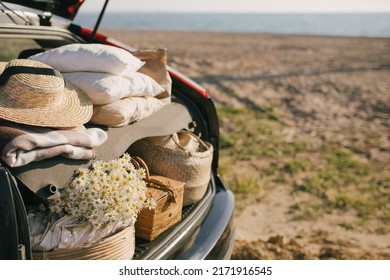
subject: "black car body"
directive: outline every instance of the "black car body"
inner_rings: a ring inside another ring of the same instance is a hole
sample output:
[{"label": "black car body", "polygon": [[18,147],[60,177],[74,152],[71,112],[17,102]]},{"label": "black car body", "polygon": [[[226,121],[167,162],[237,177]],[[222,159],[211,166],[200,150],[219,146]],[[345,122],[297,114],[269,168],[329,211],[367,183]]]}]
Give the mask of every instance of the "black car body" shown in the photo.
[{"label": "black car body", "polygon": [[[179,72],[169,67],[169,73],[172,80],[172,103],[170,107],[155,115],[131,125],[137,133],[135,137],[121,136],[126,137],[129,145],[140,138],[156,135],[166,135],[182,129],[188,129],[199,135],[205,140],[213,144],[214,150],[211,179],[206,193],[202,200],[195,204],[184,208],[181,222],[150,242],[137,239],[134,259],[229,259],[234,241],[234,196],[223,184],[218,175],[219,125],[215,107],[212,100],[204,89]],[[58,0],[30,1],[2,1],[0,8],[0,60],[12,59],[30,54],[38,49],[49,49],[70,43],[99,43],[112,45],[132,51],[136,50],[96,32],[97,28],[91,30],[72,24],[72,20],[83,1],[73,0],[62,1]],[[0,165],[0,259],[32,259],[32,255],[29,237],[29,229],[26,216],[26,198],[33,199],[36,194],[31,195],[21,182],[26,182],[30,177],[40,178],[42,183],[49,184],[55,174],[71,172],[80,166],[62,162],[62,159],[53,159],[44,164],[33,165],[25,168],[10,168],[3,164]],[[4,54],[3,50],[12,48],[12,54]],[[45,192],[44,187],[40,191]]]}]

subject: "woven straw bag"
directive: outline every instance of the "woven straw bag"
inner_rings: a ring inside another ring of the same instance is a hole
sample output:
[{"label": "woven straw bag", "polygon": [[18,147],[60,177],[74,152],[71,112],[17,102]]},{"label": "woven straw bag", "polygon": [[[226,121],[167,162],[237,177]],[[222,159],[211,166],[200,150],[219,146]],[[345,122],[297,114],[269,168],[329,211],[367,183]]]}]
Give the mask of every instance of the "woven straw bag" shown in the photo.
[{"label": "woven straw bag", "polygon": [[133,258],[135,249],[135,232],[134,225],[127,227],[112,235],[90,245],[72,249],[58,249],[46,252],[33,252],[33,259],[36,260],[130,260]]},{"label": "woven straw bag", "polygon": [[184,190],[184,194],[183,205],[186,206],[198,202],[204,195],[207,189],[211,174],[211,167],[213,155],[213,146],[209,143],[200,139],[197,135],[184,130],[169,136],[155,137],[150,137],[138,140],[130,147],[129,152],[132,155],[138,156],[142,158],[148,166],[151,173],[163,176],[186,183]]}]

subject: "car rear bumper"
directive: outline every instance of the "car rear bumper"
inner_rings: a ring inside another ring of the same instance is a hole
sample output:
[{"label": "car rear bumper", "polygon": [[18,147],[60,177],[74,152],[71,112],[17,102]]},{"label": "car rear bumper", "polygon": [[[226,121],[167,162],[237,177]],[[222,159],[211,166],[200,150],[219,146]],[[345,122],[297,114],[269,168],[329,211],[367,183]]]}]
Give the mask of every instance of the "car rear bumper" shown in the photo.
[{"label": "car rear bumper", "polygon": [[224,188],[222,183],[219,177],[215,177],[215,182],[217,186],[217,191],[214,198],[213,203],[208,214],[194,234],[192,238],[192,242],[187,245],[186,249],[175,255],[174,259],[188,260],[211,259],[230,259],[231,253],[233,248],[235,235],[234,208],[234,197],[231,191]]}]

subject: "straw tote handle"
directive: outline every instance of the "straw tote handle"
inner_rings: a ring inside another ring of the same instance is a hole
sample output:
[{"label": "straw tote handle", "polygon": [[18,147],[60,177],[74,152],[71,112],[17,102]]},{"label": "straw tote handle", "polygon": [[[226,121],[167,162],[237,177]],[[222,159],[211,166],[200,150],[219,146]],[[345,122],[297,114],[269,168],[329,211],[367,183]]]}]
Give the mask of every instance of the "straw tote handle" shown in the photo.
[{"label": "straw tote handle", "polygon": [[170,198],[171,198],[173,203],[176,203],[176,192],[174,188],[172,186],[164,184],[164,183],[155,179],[150,178],[150,175],[149,170],[145,162],[139,157],[133,157],[132,156],[131,161],[135,166],[138,170],[141,167],[145,169],[146,173],[146,177],[143,180],[148,183],[150,183],[146,186],[149,187],[160,189],[169,193]]},{"label": "straw tote handle", "polygon": [[[180,142],[178,133],[186,133],[191,135],[193,134],[185,130],[183,130],[179,132],[171,135],[172,140],[173,140],[178,147],[185,151],[187,150]],[[208,149],[210,148],[200,137],[196,137],[197,142],[203,146],[204,148]]]},{"label": "straw tote handle", "polygon": [[210,149],[210,146],[205,143],[200,137],[199,139],[198,139],[200,143],[204,148],[209,149]]}]

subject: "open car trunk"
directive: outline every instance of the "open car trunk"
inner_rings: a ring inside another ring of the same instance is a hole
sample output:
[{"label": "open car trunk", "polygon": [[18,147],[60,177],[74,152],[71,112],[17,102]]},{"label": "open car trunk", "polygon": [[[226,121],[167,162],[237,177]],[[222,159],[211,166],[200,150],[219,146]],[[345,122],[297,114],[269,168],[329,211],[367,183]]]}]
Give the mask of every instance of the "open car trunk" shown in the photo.
[{"label": "open car trunk", "polygon": [[[169,135],[184,129],[189,130],[194,123],[194,121],[186,106],[181,104],[174,98],[172,103],[168,104],[159,111],[151,116],[147,118],[126,126],[118,128],[105,128],[109,136],[107,141],[98,149],[98,158],[95,160],[110,160],[126,152],[125,147],[129,147],[137,140],[151,136],[158,136]],[[14,186],[18,185],[18,189],[13,195],[17,201],[20,191],[20,197],[27,206],[31,203],[33,204],[39,202],[40,198],[44,199],[51,194],[43,186],[64,186],[77,168],[84,166],[87,167],[89,163],[66,159],[61,157],[57,157],[52,159],[35,162],[25,166],[16,168],[9,169],[9,173],[15,177],[17,182]],[[200,223],[211,207],[210,200],[215,196],[215,190],[211,182],[209,188],[201,201],[196,204],[184,207],[182,211],[182,218],[180,223],[168,230],[152,241],[146,241],[137,237],[134,259],[141,259],[172,258],[183,252],[175,252],[174,248],[183,251],[183,244],[190,246],[191,238],[194,234],[197,228],[196,223]],[[177,244],[173,244],[171,240],[176,240]],[[22,255],[31,255],[30,251]],[[23,249],[28,250],[27,246]]]},{"label": "open car trunk", "polygon": [[[170,135],[184,129],[191,131],[213,144],[215,148],[211,179],[206,193],[198,203],[183,207],[181,221],[163,233],[152,241],[146,241],[137,237],[134,259],[156,259],[219,258],[231,254],[225,250],[232,249],[232,244],[216,243],[221,236],[232,242],[232,225],[229,224],[227,233],[223,234],[232,215],[234,202],[231,193],[225,191],[221,191],[224,187],[215,173],[218,159],[217,154],[217,119],[215,113],[215,108],[211,100],[201,96],[182,82],[175,72],[171,72],[173,79],[171,102],[149,117],[125,126],[117,128],[98,126],[107,132],[109,138],[104,144],[97,148],[97,160],[111,160],[125,153],[134,142],[145,137]],[[0,206],[9,210],[1,212],[5,221],[0,228],[0,239],[9,241],[0,243],[0,259],[31,259],[32,255],[28,232],[28,225],[26,217],[26,207],[37,203],[51,194],[47,191],[50,186],[60,187],[65,185],[77,169],[83,166],[87,167],[91,162],[58,157],[33,163],[21,167],[11,168],[4,166],[0,166],[0,192],[3,196],[0,200]],[[24,44],[18,42],[26,39],[34,42],[34,44],[28,44],[28,48],[48,49],[71,43],[84,42],[82,37],[62,29],[28,26],[8,26],[0,30],[0,38],[12,39],[10,45],[17,53],[11,55],[15,56],[26,51]],[[218,249],[215,255],[210,255],[211,250],[216,245]],[[1,39],[4,44],[0,49],[7,47],[6,40]],[[192,246],[195,242],[203,246]],[[96,126],[87,123],[86,127]],[[224,207],[229,206],[228,212]],[[34,40],[30,40],[33,33]],[[1,60],[5,61],[4,56]]]}]

